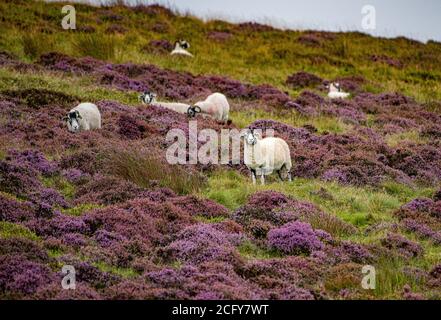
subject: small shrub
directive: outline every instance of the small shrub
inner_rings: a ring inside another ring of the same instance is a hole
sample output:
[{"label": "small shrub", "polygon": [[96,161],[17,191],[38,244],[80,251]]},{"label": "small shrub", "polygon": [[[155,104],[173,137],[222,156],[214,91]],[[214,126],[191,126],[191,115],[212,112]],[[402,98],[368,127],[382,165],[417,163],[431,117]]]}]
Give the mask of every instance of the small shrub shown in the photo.
[{"label": "small shrub", "polygon": [[287,254],[299,254],[304,253],[308,254],[315,250],[322,249],[323,245],[315,232],[312,228],[310,224],[297,221],[283,225],[281,228],[272,229],[268,234],[268,239],[270,246]]}]

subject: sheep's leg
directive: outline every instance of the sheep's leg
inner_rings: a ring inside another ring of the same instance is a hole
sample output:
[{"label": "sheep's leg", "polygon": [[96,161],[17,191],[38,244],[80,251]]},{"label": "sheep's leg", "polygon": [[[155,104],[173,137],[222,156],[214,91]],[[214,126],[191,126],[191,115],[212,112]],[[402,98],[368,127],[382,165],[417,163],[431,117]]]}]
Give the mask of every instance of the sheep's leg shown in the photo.
[{"label": "sheep's leg", "polygon": [[253,185],[257,184],[256,183],[256,174],[255,170],[251,170],[251,174]]},{"label": "sheep's leg", "polygon": [[281,174],[281,170],[277,170],[277,173],[281,181],[283,181],[283,178]]},{"label": "sheep's leg", "polygon": [[261,180],[261,185],[264,185],[265,183],[265,177],[262,169]]}]

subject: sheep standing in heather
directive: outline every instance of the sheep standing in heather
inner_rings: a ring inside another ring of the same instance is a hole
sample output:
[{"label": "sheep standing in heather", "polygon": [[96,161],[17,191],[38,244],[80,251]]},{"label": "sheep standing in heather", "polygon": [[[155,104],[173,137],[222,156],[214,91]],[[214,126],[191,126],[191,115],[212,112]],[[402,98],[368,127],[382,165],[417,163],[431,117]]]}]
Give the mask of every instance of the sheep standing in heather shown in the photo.
[{"label": "sheep standing in heather", "polygon": [[344,92],[341,90],[341,87],[339,83],[332,83],[328,86],[329,90],[328,97],[332,99],[337,99],[339,98],[344,99],[349,97],[350,95],[350,93]]},{"label": "sheep standing in heather", "polygon": [[226,123],[228,122],[230,107],[227,99],[224,94],[218,93],[213,93],[207,97],[204,101],[200,101],[194,104],[197,107],[199,107],[201,114],[208,116],[218,121]]},{"label": "sheep standing in heather", "polygon": [[146,91],[147,92],[145,92],[139,96],[139,98],[143,104],[160,106],[162,107],[179,113],[186,114],[190,117],[194,117],[196,114],[201,112],[200,108],[196,106],[190,106],[189,104],[174,102],[158,102],[156,99],[157,95],[154,93]]},{"label": "sheep standing in heather", "polygon": [[91,103],[82,103],[70,110],[66,117],[63,119],[67,124],[69,132],[87,131],[85,130],[101,129],[101,116],[100,112],[98,108],[95,104]]},{"label": "sheep standing in heather", "polygon": [[194,56],[189,52],[186,50],[191,47],[190,46],[188,42],[184,40],[180,40],[175,42],[175,46],[173,50],[170,54],[173,55],[182,55],[192,57]]},{"label": "sheep standing in heather", "polygon": [[256,184],[256,175],[260,175],[261,179],[261,184],[264,185],[265,181],[265,175],[269,175],[275,170],[278,174],[280,179],[283,180],[281,173],[282,170],[287,170],[288,180],[291,181],[291,174],[290,172],[292,165],[289,147],[287,143],[283,139],[274,137],[267,137],[262,139],[259,133],[255,132],[252,128],[242,135],[245,137],[244,150],[244,163],[251,171],[251,173],[253,184]]}]

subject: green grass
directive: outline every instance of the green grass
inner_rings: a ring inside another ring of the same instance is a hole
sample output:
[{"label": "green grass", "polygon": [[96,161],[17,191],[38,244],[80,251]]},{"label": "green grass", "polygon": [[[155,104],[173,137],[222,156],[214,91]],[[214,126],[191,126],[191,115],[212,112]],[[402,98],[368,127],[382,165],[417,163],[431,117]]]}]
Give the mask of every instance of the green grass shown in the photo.
[{"label": "green grass", "polygon": [[387,135],[385,139],[387,144],[392,147],[397,147],[406,143],[425,144],[430,140],[426,138],[421,136],[419,132],[416,130],[410,130],[412,131],[407,131],[393,134]]},{"label": "green grass", "polygon": [[[202,195],[222,204],[233,211],[245,203],[249,195],[255,192],[265,190],[273,190],[281,192],[299,199],[312,202],[325,211],[339,217],[345,221],[357,226],[363,227],[377,221],[392,221],[391,213],[405,203],[419,196],[431,196],[434,190],[430,188],[411,189],[411,187],[392,182],[384,183],[383,187],[379,189],[364,187],[343,186],[334,182],[326,182],[314,179],[305,179],[295,178],[291,183],[285,182],[270,182],[264,186],[258,185],[252,186],[251,178],[241,175],[234,171],[218,171],[209,178],[208,187],[202,191]],[[316,192],[323,188],[332,198],[323,198]]]},{"label": "green grass", "polygon": [[195,216],[196,221],[202,222],[205,223],[218,223],[223,221],[227,219],[224,217],[212,217],[208,218],[203,216]]},{"label": "green grass", "polygon": [[83,101],[89,101],[93,102],[101,100],[114,100],[128,104],[138,104],[138,97],[136,93],[125,92],[114,89],[101,87],[97,86],[92,78],[86,76],[82,77],[70,76],[47,72],[43,72],[23,73],[7,69],[0,68],[0,91],[7,90],[19,90],[35,88],[36,89],[46,89],[61,92],[78,98]]},{"label": "green grass", "polygon": [[96,58],[102,60],[110,60],[115,58],[116,54],[117,39],[113,36],[105,36],[94,34],[80,33],[73,42],[73,49],[81,56],[88,56]]},{"label": "green grass", "polygon": [[131,268],[124,268],[112,266],[107,264],[103,262],[97,262],[93,263],[93,265],[103,272],[106,272],[121,276],[125,278],[132,278],[140,275],[138,272]]},{"label": "green grass", "polygon": [[336,133],[344,133],[350,130],[352,126],[343,122],[341,119],[333,117],[320,115],[316,117],[306,117],[301,115],[295,111],[285,111],[284,113],[276,112],[269,112],[258,109],[257,110],[237,111],[232,111],[230,117],[235,125],[240,128],[244,128],[248,126],[254,121],[262,119],[271,119],[277,121],[296,127],[300,127],[306,125],[312,125],[317,129],[319,133],[327,132]]},{"label": "green grass", "polygon": [[279,258],[283,255],[273,250],[260,248],[255,245],[251,241],[247,240],[247,241],[242,242],[237,248],[240,255],[247,259],[264,259]]},{"label": "green grass", "polygon": [[66,179],[59,175],[54,175],[56,176],[48,177],[44,177],[43,176],[42,181],[45,186],[49,188],[52,188],[59,191],[66,199],[71,199],[74,197],[75,191],[75,186],[68,182]]},{"label": "green grass", "polygon": [[66,209],[63,209],[61,210],[63,214],[65,214],[75,216],[80,216],[86,212],[91,211],[91,210],[103,207],[103,206],[95,204],[83,203],[85,204],[80,204],[74,207]]},{"label": "green grass", "polygon": [[0,238],[4,239],[11,238],[24,238],[32,240],[39,240],[38,236],[27,228],[21,225],[9,222],[4,221],[0,221]]},{"label": "green grass", "polygon": [[157,181],[162,187],[167,187],[180,194],[187,194],[196,192],[205,186],[205,178],[198,172],[189,172],[181,166],[175,165],[169,165],[163,159],[152,153],[143,153],[133,148],[130,150],[111,150],[105,154],[104,166],[114,175],[130,181],[142,187],[150,188],[152,180]]}]

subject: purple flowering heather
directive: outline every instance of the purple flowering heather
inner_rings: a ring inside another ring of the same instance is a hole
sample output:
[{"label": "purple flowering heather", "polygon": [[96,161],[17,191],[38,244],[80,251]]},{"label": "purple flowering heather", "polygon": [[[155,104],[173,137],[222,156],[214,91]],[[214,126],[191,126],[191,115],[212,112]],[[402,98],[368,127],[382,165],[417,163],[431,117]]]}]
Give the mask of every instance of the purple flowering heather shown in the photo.
[{"label": "purple flowering heather", "polygon": [[35,298],[39,300],[100,300],[104,298],[92,287],[85,283],[77,283],[75,290],[66,290],[61,288],[60,284],[62,276],[60,278],[46,286],[40,287],[35,294]]},{"label": "purple flowering heather", "polygon": [[59,258],[61,263],[70,265],[74,266],[76,273],[76,280],[80,283],[86,283],[95,288],[100,289],[111,286],[120,280],[119,277],[109,273],[100,270],[86,261],[81,261],[74,257],[69,255],[66,255]]},{"label": "purple flowering heather", "polygon": [[262,191],[252,194],[248,200],[248,204],[252,206],[261,208],[265,210],[271,210],[284,204],[288,203],[289,198],[283,194],[279,192],[273,191]]},{"label": "purple flowering heather", "polygon": [[29,197],[30,201],[40,204],[44,204],[50,206],[48,207],[57,206],[65,208],[69,207],[69,205],[62,195],[57,191],[51,188],[41,188],[36,194],[35,192],[30,194]]},{"label": "purple flowering heather", "polygon": [[61,171],[62,176],[69,182],[74,184],[80,182],[84,179],[86,179],[90,176],[89,175],[78,169],[74,168],[68,168],[70,169],[65,169]]},{"label": "purple flowering heather", "polygon": [[402,236],[398,234],[388,233],[386,238],[382,239],[382,245],[391,250],[396,251],[403,255],[407,257],[415,257],[419,256],[423,254],[423,248],[419,244],[409,240]]},{"label": "purple flowering heather", "polygon": [[13,299],[22,298],[31,295],[39,288],[51,282],[55,278],[48,266],[33,261],[27,260],[23,255],[4,255],[0,260],[0,297],[8,299]]},{"label": "purple flowering heather", "polygon": [[145,51],[149,53],[160,54],[169,54],[173,49],[173,45],[170,41],[166,40],[151,40],[147,45],[143,47],[143,51]]},{"label": "purple flowering heather", "polygon": [[228,217],[228,209],[221,205],[211,200],[205,199],[201,199],[195,196],[183,196],[181,197],[176,197],[170,200],[173,204],[188,212],[189,215],[198,215],[203,216],[208,218],[217,217]]},{"label": "purple flowering heather", "polygon": [[37,171],[46,176],[53,175],[58,169],[57,163],[52,161],[48,161],[45,157],[40,151],[32,150],[26,150],[21,152],[16,150],[11,150],[8,155],[7,159],[21,166],[27,166]]},{"label": "purple flowering heather", "polygon": [[95,234],[95,240],[103,247],[108,247],[115,243],[121,242],[127,239],[127,238],[119,234],[114,232],[110,232],[106,230],[98,230]]},{"label": "purple flowering heather", "polygon": [[441,243],[441,232],[432,230],[429,226],[423,223],[421,223],[413,219],[406,218],[401,221],[401,223],[406,230],[416,233],[418,236],[432,240],[435,243],[440,245]]},{"label": "purple flowering heather", "polygon": [[84,246],[86,244],[86,240],[84,236],[82,234],[74,233],[67,233],[62,236],[62,243],[65,245],[70,246],[76,248]]},{"label": "purple flowering heather", "polygon": [[19,255],[29,260],[41,263],[46,263],[50,261],[50,259],[47,253],[40,244],[34,241],[22,238],[10,238],[6,239],[0,239],[0,256],[13,255]]},{"label": "purple flowering heather", "polygon": [[229,32],[217,31],[210,31],[207,36],[209,38],[207,39],[213,40],[219,42],[225,42],[230,39],[233,38],[233,34]]},{"label": "purple flowering heather", "polygon": [[194,263],[199,263],[203,261],[209,261],[218,259],[225,260],[231,260],[233,248],[238,245],[243,238],[243,235],[239,234],[222,232],[218,230],[213,226],[209,224],[204,224],[200,223],[186,228],[178,234],[177,239],[174,241],[163,250],[163,255],[169,259],[173,258]]},{"label": "purple flowering heather", "polygon": [[347,241],[342,241],[338,247],[331,249],[331,253],[337,261],[343,262],[347,262],[351,261],[357,263],[368,263],[373,261],[374,257],[365,246],[353,242]]},{"label": "purple flowering heather", "polygon": [[0,221],[18,222],[27,220],[33,218],[35,215],[35,207],[29,202],[20,202],[13,199],[0,194]]},{"label": "purple flowering heather", "polygon": [[322,249],[323,244],[315,233],[310,224],[297,221],[283,225],[282,227],[271,230],[268,234],[268,242],[271,247],[287,254],[303,254],[301,253],[309,254],[314,251]]},{"label": "purple flowering heather", "polygon": [[312,86],[315,86],[321,84],[323,80],[319,77],[313,74],[301,71],[289,76],[286,81],[286,84],[296,89]]},{"label": "purple flowering heather", "polygon": [[29,168],[8,162],[4,161],[0,161],[0,191],[10,193],[20,197],[24,197],[28,194],[29,190],[38,190],[42,186],[40,182],[37,178],[37,175],[35,171]]},{"label": "purple flowering heather", "polygon": [[433,201],[431,199],[427,198],[417,198],[402,206],[402,209],[405,209],[413,211],[428,212],[433,203]]},{"label": "purple flowering heather", "polygon": [[66,234],[71,233],[78,233],[85,234],[89,232],[88,226],[84,222],[80,217],[69,216],[62,214],[58,212],[55,212],[54,217],[50,219],[35,219],[26,223],[26,225],[30,230],[35,232],[38,235],[48,237],[46,236],[51,236],[60,237]]}]

